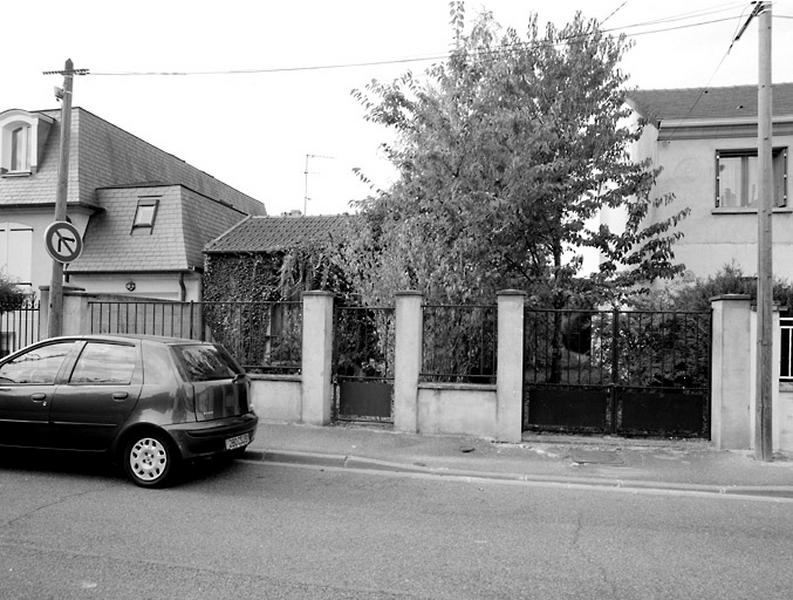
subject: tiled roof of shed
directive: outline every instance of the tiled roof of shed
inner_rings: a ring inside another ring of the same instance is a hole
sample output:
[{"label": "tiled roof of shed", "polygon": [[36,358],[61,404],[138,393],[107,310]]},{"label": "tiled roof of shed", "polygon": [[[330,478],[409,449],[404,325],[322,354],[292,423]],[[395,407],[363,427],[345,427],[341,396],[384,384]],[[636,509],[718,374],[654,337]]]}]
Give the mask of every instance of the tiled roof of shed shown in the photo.
[{"label": "tiled roof of shed", "polygon": [[[665,120],[698,119],[757,118],[757,85],[740,86],[706,88],[638,90],[628,93],[628,101],[637,112],[654,124]],[[793,83],[779,83],[772,86],[773,115],[793,115]]]},{"label": "tiled roof of shed", "polygon": [[206,253],[266,253],[296,247],[308,247],[320,245],[345,235],[346,227],[354,217],[347,215],[331,215],[327,216],[284,216],[280,217],[254,216],[247,218],[205,246]]}]

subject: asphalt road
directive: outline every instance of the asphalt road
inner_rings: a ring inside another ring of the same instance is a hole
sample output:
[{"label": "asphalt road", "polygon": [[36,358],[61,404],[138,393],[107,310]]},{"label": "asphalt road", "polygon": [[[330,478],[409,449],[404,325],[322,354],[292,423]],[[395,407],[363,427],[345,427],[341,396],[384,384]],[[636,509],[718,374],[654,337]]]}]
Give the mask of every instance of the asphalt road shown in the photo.
[{"label": "asphalt road", "polygon": [[621,598],[736,598],[789,599],[793,593],[793,509],[791,501],[584,489],[345,470],[239,461],[226,466],[209,465],[193,469],[181,485],[160,492],[136,488],[99,463],[84,465],[79,458],[27,457],[0,455],[0,599],[131,598],[336,598],[474,598]]}]

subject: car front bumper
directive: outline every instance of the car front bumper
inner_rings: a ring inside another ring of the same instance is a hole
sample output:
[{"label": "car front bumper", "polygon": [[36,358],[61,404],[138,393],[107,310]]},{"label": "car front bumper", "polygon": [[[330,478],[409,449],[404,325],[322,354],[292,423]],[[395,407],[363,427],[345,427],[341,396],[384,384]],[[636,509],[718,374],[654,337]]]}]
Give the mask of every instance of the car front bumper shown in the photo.
[{"label": "car front bumper", "polygon": [[182,457],[187,459],[213,455],[227,452],[225,440],[246,434],[250,437],[248,443],[253,441],[257,430],[258,418],[255,414],[249,413],[242,415],[203,422],[184,423],[167,426],[165,428],[179,447]]}]

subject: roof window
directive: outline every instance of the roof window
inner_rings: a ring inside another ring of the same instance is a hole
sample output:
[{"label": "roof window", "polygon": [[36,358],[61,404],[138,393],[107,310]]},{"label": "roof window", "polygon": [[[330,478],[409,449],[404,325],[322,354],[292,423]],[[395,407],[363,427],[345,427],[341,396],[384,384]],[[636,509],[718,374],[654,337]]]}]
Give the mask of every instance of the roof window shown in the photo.
[{"label": "roof window", "polygon": [[132,230],[139,229],[147,229],[151,232],[155,222],[159,200],[159,197],[139,197],[138,203],[132,226]]}]

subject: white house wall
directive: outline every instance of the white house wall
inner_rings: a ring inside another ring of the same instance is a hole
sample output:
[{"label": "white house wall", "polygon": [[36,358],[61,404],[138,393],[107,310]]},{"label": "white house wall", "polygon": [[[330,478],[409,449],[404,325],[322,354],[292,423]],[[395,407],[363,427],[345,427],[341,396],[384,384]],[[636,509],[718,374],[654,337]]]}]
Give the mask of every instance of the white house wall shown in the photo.
[{"label": "white house wall", "polygon": [[93,293],[100,294],[112,294],[128,298],[131,302],[138,298],[152,298],[175,301],[201,301],[201,277],[200,273],[195,272],[190,274],[186,274],[183,279],[184,290],[180,287],[178,274],[170,273],[84,274],[69,274],[69,285],[89,290]]},{"label": "white house wall", "polygon": [[[755,210],[719,209],[715,207],[716,185],[716,150],[750,148],[756,145],[756,138],[735,139],[701,139],[669,140],[637,147],[637,156],[652,154],[655,164],[663,165],[664,169],[658,177],[655,196],[674,192],[676,199],[670,206],[658,208],[655,216],[658,221],[686,207],[692,209],[690,214],[677,228],[685,234],[675,247],[676,259],[686,265],[688,271],[701,278],[715,273],[727,264],[736,263],[748,277],[757,271],[757,215]],[[774,210],[773,221],[774,257],[773,268],[776,276],[793,280],[793,213],[790,207],[793,203],[788,185],[788,208]],[[793,137],[774,138],[774,147],[791,146]]]}]

